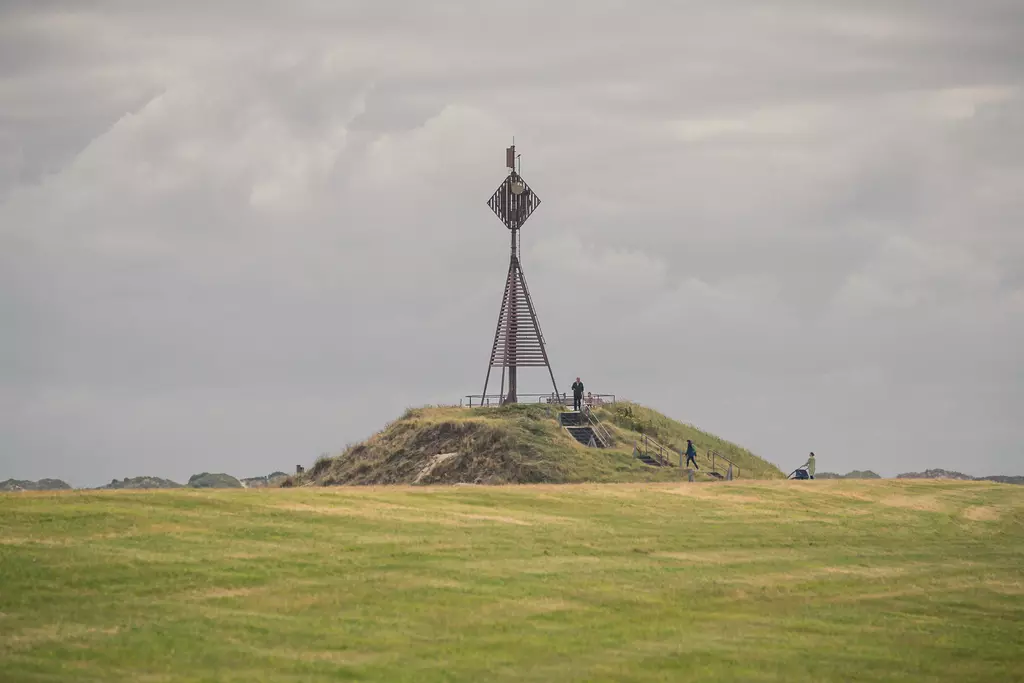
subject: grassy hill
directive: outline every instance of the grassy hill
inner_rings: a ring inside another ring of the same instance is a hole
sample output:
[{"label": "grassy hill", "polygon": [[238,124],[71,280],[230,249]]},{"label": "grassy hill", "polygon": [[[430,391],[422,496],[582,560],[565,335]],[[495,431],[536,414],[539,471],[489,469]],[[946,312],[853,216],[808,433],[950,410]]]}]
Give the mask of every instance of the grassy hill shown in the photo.
[{"label": "grassy hill", "polygon": [[590,681],[1020,681],[1024,633],[1024,489],[995,483],[909,480],[842,480],[551,486],[298,488],[288,489],[30,492],[0,495],[0,679],[26,682],[249,681]]},{"label": "grassy hill", "polygon": [[705,449],[714,448],[737,462],[746,478],[783,478],[779,469],[742,448],[636,404],[622,403],[596,411],[614,436],[614,448],[595,449],[582,446],[558,425],[559,406],[524,404],[493,408],[430,407],[410,410],[362,444],[354,445],[338,456],[321,459],[306,474],[290,481],[295,485],[476,483],[489,484],[657,481],[678,480],[686,475],[678,467],[662,468],[648,467],[632,456],[633,445],[641,436],[640,429],[670,446],[685,449],[685,438],[693,438],[701,453],[700,466],[706,467]]}]

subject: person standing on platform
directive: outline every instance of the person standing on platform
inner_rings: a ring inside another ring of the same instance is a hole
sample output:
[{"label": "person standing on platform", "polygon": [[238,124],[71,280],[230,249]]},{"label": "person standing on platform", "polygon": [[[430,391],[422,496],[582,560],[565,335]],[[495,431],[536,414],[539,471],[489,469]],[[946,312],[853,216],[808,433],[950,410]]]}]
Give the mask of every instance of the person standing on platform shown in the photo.
[{"label": "person standing on platform", "polygon": [[571,388],[573,392],[574,406],[574,410],[578,411],[581,409],[582,399],[584,391],[584,385],[578,376],[572,385]]}]

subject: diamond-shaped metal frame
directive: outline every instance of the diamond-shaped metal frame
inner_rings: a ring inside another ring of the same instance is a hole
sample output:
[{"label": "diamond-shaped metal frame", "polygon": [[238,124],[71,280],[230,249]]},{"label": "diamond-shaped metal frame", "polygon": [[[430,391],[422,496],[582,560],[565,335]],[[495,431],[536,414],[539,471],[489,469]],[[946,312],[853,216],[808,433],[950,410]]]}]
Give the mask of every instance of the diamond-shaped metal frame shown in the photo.
[{"label": "diamond-shaped metal frame", "polygon": [[[498,188],[487,203],[496,216],[511,230],[519,229],[541,203],[540,199],[514,170],[506,178]],[[522,181],[526,189],[518,195],[512,192],[512,184],[517,180]]]}]

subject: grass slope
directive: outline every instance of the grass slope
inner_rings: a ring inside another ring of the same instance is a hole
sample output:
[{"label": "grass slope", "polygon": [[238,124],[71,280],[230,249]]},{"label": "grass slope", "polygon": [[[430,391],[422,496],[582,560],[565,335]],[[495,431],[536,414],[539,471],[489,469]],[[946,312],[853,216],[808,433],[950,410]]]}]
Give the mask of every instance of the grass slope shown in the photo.
[{"label": "grass slope", "polygon": [[[632,457],[633,443],[640,438],[639,428],[664,440],[665,444],[685,448],[685,438],[694,438],[700,447],[715,448],[738,461],[746,477],[777,478],[784,476],[777,468],[740,447],[670,419],[650,409],[627,403],[597,411],[615,435],[615,446],[609,449],[590,449],[579,444],[557,423],[558,406],[524,404],[493,408],[432,407],[412,409],[365,442],[349,448],[339,456],[322,459],[293,483],[329,485],[347,484],[450,483],[462,482],[492,484],[666,481],[682,479],[685,475],[679,468],[651,468]],[[707,466],[702,449],[701,466]]]},{"label": "grass slope", "polygon": [[771,479],[784,478],[785,474],[777,467],[744,448],[694,426],[674,420],[653,409],[635,403],[622,401],[596,410],[599,419],[615,426],[623,440],[631,444],[643,434],[648,434],[666,446],[685,452],[687,439],[692,440],[699,454],[698,466],[704,468],[708,466],[706,455],[708,450],[713,450],[733,461],[740,468],[742,477],[760,479]]},{"label": "grass slope", "polygon": [[0,495],[0,678],[19,682],[238,681],[592,681],[1021,681],[1024,631],[1024,489],[989,482],[882,481],[750,482],[556,486],[126,491],[31,493]]}]

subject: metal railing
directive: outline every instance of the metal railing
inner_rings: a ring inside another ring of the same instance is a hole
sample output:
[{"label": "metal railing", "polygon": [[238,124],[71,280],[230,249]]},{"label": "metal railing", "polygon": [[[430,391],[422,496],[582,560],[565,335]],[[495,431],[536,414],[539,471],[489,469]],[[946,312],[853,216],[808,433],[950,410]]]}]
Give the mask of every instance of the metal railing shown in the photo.
[{"label": "metal railing", "polygon": [[[518,394],[519,403],[532,403],[568,406],[573,406],[573,395],[564,393],[557,395],[552,392],[547,394]],[[499,394],[492,394],[488,395],[468,395],[460,399],[459,407],[497,407],[502,405],[503,395]],[[583,397],[584,406],[593,407],[613,404],[617,401],[614,394],[591,394]]]},{"label": "metal railing", "polygon": [[672,461],[668,454],[676,454],[675,450],[658,442],[654,439],[647,435],[642,435],[639,441],[634,443],[634,448],[646,456],[658,462],[664,466],[672,466]]},{"label": "metal railing", "polygon": [[613,443],[611,433],[603,423],[597,418],[593,414],[592,406],[584,404],[583,413],[587,419],[589,424],[595,433],[603,443],[604,447],[609,447]]},{"label": "metal railing", "polygon": [[730,467],[734,468],[734,477],[737,478],[740,476],[740,467],[731,460],[711,449],[707,450],[707,457],[711,462],[712,472],[717,472],[717,460],[722,460],[729,464]]},{"label": "metal railing", "polygon": [[[674,466],[670,456],[679,455],[679,466],[682,467],[685,455],[684,451],[662,444],[648,435],[642,435],[640,440],[634,443],[634,447],[641,453],[657,461],[663,465]],[[719,461],[723,461],[733,468],[733,478],[740,478],[740,468],[735,462],[711,449],[707,449],[706,456],[711,465],[711,472],[718,474]]]}]

